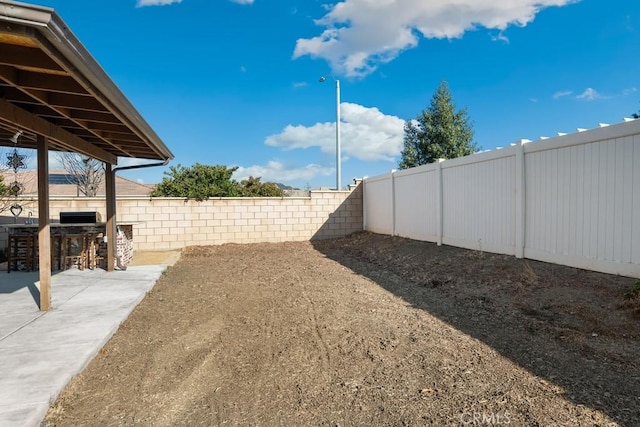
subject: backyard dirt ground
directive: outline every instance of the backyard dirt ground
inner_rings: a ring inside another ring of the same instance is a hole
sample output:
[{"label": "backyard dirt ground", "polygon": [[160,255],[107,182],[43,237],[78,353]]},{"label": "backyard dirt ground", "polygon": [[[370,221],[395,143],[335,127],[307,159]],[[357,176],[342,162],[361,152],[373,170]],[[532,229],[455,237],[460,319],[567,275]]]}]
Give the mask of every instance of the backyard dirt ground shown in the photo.
[{"label": "backyard dirt ground", "polygon": [[532,261],[361,232],[347,238],[313,242],[195,247],[186,249],[177,263],[169,269],[87,368],[71,382],[53,405],[43,425],[58,426],[134,425],[387,426],[413,425],[640,426],[640,304],[624,298],[638,280]]}]

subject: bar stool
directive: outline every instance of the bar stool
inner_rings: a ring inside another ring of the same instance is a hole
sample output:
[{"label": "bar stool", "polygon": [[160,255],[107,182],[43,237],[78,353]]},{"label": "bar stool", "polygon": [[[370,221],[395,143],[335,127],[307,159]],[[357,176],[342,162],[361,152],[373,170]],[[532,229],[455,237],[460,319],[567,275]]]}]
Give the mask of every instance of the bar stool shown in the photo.
[{"label": "bar stool", "polygon": [[104,257],[100,255],[100,244],[103,240],[103,233],[88,235],[88,268],[93,269],[98,268],[100,264],[104,259]]},{"label": "bar stool", "polygon": [[14,271],[18,271],[18,262],[22,262],[26,271],[33,271],[34,265],[34,259],[35,255],[34,250],[34,235],[30,234],[9,234],[8,238],[7,263],[7,273],[10,273],[13,265]]},{"label": "bar stool", "polygon": [[63,236],[61,247],[61,254],[60,258],[62,263],[62,270],[65,270],[69,268],[73,265],[77,265],[79,270],[83,270],[87,265],[87,257],[88,253],[87,248],[87,236],[83,234],[68,234]]}]

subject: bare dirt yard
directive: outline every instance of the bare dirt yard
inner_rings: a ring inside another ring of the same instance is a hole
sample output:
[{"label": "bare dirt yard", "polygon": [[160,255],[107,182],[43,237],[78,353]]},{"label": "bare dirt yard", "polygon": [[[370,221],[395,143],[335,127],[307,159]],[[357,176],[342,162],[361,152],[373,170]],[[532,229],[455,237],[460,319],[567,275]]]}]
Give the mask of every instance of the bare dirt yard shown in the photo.
[{"label": "bare dirt yard", "polygon": [[638,280],[515,258],[360,232],[347,238],[314,242],[196,247],[185,250],[180,260],[166,273],[84,372],[74,379],[51,408],[44,425],[57,426],[138,425],[336,426],[465,425],[573,426],[640,426],[640,317],[637,300],[624,300]]}]

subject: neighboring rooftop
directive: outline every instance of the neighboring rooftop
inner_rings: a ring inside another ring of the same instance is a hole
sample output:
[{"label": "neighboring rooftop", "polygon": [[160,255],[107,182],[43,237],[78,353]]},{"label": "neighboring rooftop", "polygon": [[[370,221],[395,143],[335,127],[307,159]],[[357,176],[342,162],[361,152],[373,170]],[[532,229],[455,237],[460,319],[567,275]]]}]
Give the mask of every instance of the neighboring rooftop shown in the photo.
[{"label": "neighboring rooftop", "polygon": [[[49,190],[51,196],[82,196],[76,183],[76,177],[63,170],[51,170],[49,175],[50,183]],[[155,186],[153,185],[139,183],[120,176],[116,175],[116,196],[147,196]],[[23,190],[21,196],[33,197],[37,196],[37,170],[18,171],[17,182],[23,186]],[[3,178],[4,185],[8,185],[16,180],[13,171],[5,171],[0,173]],[[105,193],[104,181],[98,188],[97,196],[104,197]]]}]

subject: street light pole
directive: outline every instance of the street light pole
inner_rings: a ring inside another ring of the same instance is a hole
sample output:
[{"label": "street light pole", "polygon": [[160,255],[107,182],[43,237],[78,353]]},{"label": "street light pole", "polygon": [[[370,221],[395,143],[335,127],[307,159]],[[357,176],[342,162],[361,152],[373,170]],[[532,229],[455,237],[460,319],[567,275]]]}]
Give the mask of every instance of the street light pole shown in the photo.
[{"label": "street light pole", "polygon": [[[341,120],[340,115],[340,81],[334,78],[335,83],[336,97],[336,161],[336,191],[339,191],[341,188],[341,139],[340,124]],[[326,79],[323,75],[319,81],[323,83]]]},{"label": "street light pole", "polygon": [[340,124],[341,120],[340,113],[340,81],[337,79],[335,79],[336,86],[336,191],[341,191],[341,139]]}]

